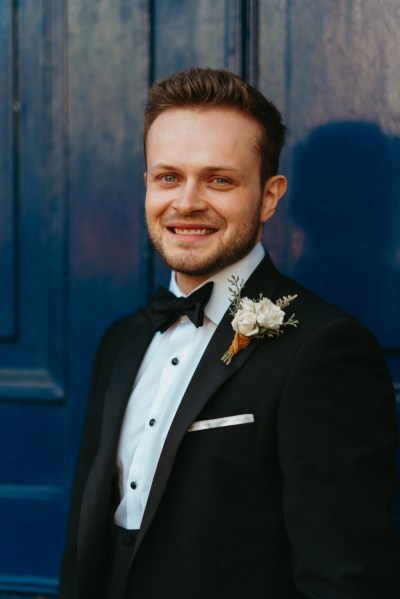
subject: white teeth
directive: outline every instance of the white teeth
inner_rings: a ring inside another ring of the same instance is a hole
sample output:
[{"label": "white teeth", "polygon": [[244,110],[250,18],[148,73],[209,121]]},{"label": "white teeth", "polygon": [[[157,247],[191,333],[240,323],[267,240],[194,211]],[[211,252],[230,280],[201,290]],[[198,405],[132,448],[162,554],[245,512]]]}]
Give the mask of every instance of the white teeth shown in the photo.
[{"label": "white teeth", "polygon": [[174,232],[177,234],[186,235],[207,235],[212,233],[213,231],[209,229],[182,229],[174,228]]}]

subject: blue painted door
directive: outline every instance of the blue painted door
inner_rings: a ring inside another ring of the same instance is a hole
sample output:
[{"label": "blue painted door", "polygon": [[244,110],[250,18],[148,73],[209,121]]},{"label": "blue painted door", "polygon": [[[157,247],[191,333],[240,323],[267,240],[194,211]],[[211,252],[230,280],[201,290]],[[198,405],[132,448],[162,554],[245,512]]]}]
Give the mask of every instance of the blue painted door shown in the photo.
[{"label": "blue painted door", "polygon": [[[145,303],[154,286],[166,278],[166,271],[149,248],[142,215],[144,198],[141,117],[149,81],[190,65],[227,67],[245,76],[281,107],[290,131],[281,169],[289,177],[289,194],[265,232],[265,242],[278,266],[319,293],[353,311],[373,329],[385,349],[398,391],[400,387],[400,328],[395,312],[399,303],[400,251],[399,106],[400,12],[397,0],[319,0],[206,0],[198,1],[168,0],[11,0],[0,3],[0,446],[0,596],[7,597],[19,592],[54,596],[73,471],[86,402],[91,363],[101,333],[113,319]],[[400,500],[393,509],[400,525]]]},{"label": "blue painted door", "polygon": [[118,315],[130,311],[145,301],[148,292],[147,243],[142,217],[143,165],[140,134],[143,99],[148,83],[147,6],[137,2],[131,6],[109,2],[67,2],[63,0],[11,0],[0,5],[0,453],[0,595],[6,597],[23,592],[38,596],[55,596],[72,478],[88,389],[90,370],[95,347],[105,327]]},{"label": "blue painted door", "polygon": [[51,33],[44,14],[44,6],[27,2],[1,2],[0,8],[0,342],[0,590],[12,590],[54,588],[56,583],[56,566],[60,543],[60,530],[64,517],[64,492],[66,437],[64,408],[67,400],[67,373],[65,247],[66,230],[65,205],[61,189],[59,152],[61,124],[54,129],[51,125],[50,111],[59,109],[59,77],[46,61],[49,43],[54,44],[51,52],[58,53],[59,45],[55,31]]}]

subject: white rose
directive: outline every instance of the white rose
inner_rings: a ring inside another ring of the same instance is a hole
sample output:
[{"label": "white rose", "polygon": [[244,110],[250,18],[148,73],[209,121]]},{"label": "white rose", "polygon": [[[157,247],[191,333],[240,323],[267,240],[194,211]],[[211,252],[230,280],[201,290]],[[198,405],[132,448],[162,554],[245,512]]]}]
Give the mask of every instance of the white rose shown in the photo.
[{"label": "white rose", "polygon": [[254,312],[255,314],[256,308],[255,310],[256,303],[252,300],[246,297],[245,297],[241,299],[240,304],[240,308],[245,311],[250,312]]},{"label": "white rose", "polygon": [[257,303],[255,307],[258,326],[266,328],[275,330],[279,329],[284,320],[285,312],[275,305],[272,301],[267,298],[263,298]]},{"label": "white rose", "polygon": [[259,328],[257,325],[257,315],[253,310],[253,312],[246,310],[241,309],[237,311],[237,312],[232,322],[232,328],[237,332],[245,336],[250,336],[258,334]]}]

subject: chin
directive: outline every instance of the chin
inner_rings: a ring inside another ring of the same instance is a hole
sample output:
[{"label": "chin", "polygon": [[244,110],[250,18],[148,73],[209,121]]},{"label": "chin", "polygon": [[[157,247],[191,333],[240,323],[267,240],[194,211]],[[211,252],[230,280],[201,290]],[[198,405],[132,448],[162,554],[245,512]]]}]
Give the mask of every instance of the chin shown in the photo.
[{"label": "chin", "polygon": [[169,258],[166,256],[161,255],[162,258],[167,266],[176,272],[190,276],[199,276],[211,274],[215,272],[215,260],[206,260],[208,261],[191,259],[187,257],[185,258]]},{"label": "chin", "polygon": [[167,266],[176,272],[189,276],[198,276],[211,275],[234,263],[247,255],[256,244],[259,231],[255,227],[244,235],[237,232],[236,238],[230,237],[230,244],[218,242],[212,247],[205,247],[195,249],[191,247],[170,247],[154,235],[150,235],[151,241],[155,249]]},{"label": "chin", "polygon": [[244,253],[238,254],[226,254],[210,256],[206,259],[200,259],[195,257],[185,256],[173,257],[160,254],[167,266],[176,272],[187,276],[191,276],[195,277],[200,276],[210,276],[242,258],[242,257],[248,253],[248,249]]}]

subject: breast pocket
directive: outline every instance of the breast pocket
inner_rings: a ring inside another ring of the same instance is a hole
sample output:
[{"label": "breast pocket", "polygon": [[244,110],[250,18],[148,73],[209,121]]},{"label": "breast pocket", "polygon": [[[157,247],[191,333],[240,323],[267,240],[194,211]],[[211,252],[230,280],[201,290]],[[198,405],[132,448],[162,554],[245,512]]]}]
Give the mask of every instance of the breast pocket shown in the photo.
[{"label": "breast pocket", "polygon": [[186,437],[186,442],[192,445],[216,443],[221,443],[250,438],[255,435],[256,426],[253,414],[242,415],[232,416],[215,419],[194,422],[188,430]]}]

